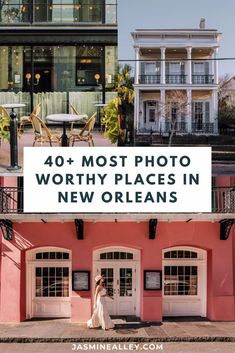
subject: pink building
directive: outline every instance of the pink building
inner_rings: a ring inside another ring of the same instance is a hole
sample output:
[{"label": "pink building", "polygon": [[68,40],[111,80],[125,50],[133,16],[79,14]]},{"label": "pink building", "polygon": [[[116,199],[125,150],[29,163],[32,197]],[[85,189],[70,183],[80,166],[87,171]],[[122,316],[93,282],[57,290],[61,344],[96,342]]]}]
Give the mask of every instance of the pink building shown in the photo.
[{"label": "pink building", "polygon": [[36,317],[66,317],[75,322],[84,322],[90,317],[93,304],[94,278],[98,272],[106,275],[106,284],[109,292],[115,299],[108,302],[110,313],[114,315],[128,315],[140,317],[143,321],[161,321],[164,316],[201,316],[213,320],[235,320],[235,242],[234,238],[235,192],[235,177],[215,177],[215,186],[213,190],[213,213],[205,214],[58,214],[22,214],[21,179],[10,177],[0,178],[0,219],[2,232],[1,241],[0,280],[0,322],[17,322]]}]

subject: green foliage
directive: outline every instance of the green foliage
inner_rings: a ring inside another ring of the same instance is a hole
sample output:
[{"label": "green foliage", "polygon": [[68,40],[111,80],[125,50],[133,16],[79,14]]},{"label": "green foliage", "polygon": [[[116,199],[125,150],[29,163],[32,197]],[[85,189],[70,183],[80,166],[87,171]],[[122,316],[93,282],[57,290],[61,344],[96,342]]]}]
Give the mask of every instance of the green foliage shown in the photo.
[{"label": "green foliage", "polygon": [[4,141],[4,140],[9,141],[10,137],[9,126],[9,120],[4,117],[0,115],[0,139]]},{"label": "green foliage", "polygon": [[[134,97],[133,82],[133,78],[130,76],[131,68],[128,64],[118,68],[117,81],[117,98],[111,100],[103,110],[104,114],[104,117],[102,121],[102,125],[105,126],[105,136],[107,136],[112,144],[122,140],[124,144],[126,132],[122,126],[125,125],[128,120],[128,116],[131,116],[133,120],[133,103]],[[131,127],[131,122],[129,124]],[[119,112],[122,111],[122,114]],[[125,124],[122,122],[125,121]],[[126,116],[119,116],[124,115]]]},{"label": "green foliage", "polygon": [[219,104],[219,121],[218,119],[219,125],[220,127],[231,126],[235,126],[235,105],[229,104],[222,100]]},{"label": "green foliage", "polygon": [[104,127],[105,125],[105,130],[104,134],[113,144],[117,141],[119,133],[118,122],[118,98],[115,98],[110,101],[109,102],[105,108],[103,109],[104,117],[101,122]]}]

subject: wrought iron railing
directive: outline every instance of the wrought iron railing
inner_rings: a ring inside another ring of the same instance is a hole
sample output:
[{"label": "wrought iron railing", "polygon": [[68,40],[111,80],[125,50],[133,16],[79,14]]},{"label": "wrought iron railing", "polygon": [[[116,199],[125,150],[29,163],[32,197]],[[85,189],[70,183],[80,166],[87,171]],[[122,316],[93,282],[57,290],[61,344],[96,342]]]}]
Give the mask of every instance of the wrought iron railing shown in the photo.
[{"label": "wrought iron railing", "polygon": [[213,123],[208,123],[196,122],[192,122],[192,133],[214,133],[215,131],[215,124]]},{"label": "wrought iron railing", "polygon": [[192,75],[192,83],[195,84],[213,84],[214,82],[214,75]]},{"label": "wrought iron railing", "polygon": [[19,213],[23,212],[23,190],[22,188],[12,187],[0,187],[0,213]]},{"label": "wrought iron railing", "polygon": [[186,84],[186,79],[187,75],[166,75],[166,84]]},{"label": "wrought iron railing", "polygon": [[[23,189],[15,187],[0,187],[0,214],[10,214],[23,213]],[[230,187],[212,187],[212,213],[235,213],[235,185]]]},{"label": "wrought iron railing", "polygon": [[230,186],[232,187],[216,187],[212,189],[212,212],[217,213],[235,213],[235,186]]},{"label": "wrought iron railing", "polygon": [[142,84],[160,84],[160,75],[140,75],[139,78],[139,83]]}]

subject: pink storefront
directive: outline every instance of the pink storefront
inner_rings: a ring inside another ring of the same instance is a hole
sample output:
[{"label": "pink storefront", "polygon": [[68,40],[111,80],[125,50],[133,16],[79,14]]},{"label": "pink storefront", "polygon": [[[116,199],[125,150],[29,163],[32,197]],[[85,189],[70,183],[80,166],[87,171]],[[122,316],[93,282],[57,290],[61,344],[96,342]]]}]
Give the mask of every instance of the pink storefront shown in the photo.
[{"label": "pink storefront", "polygon": [[[213,320],[235,320],[235,257],[234,228],[231,224],[234,217],[234,194],[231,184],[232,178],[226,177],[215,180],[223,199],[216,194],[217,203],[223,210],[208,214],[160,214],[152,216],[148,215],[108,215],[98,216],[84,215],[76,223],[74,215],[35,215],[17,214],[1,216],[2,220],[10,220],[12,225],[12,239],[7,239],[6,232],[2,238],[1,249],[0,322],[17,322],[32,318],[51,317],[66,317],[75,322],[84,322],[90,317],[93,305],[94,279],[97,273],[103,273],[106,277],[106,283],[109,293],[114,297],[113,301],[107,299],[110,313],[115,315],[140,317],[143,321],[161,321],[164,316],[201,316]],[[90,275],[90,287],[80,291],[76,286],[86,287]],[[7,227],[7,223],[2,222],[3,232]],[[230,198],[225,193],[230,192]],[[9,184],[5,179],[4,185]]]}]

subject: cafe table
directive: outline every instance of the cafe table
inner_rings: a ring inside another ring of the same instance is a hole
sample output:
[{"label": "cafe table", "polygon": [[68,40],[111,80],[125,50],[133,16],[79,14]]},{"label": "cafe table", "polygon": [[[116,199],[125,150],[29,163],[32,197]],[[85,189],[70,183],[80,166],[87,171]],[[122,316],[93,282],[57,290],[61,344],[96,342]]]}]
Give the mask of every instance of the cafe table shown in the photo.
[{"label": "cafe table", "polygon": [[72,114],[53,114],[46,116],[45,120],[46,119],[47,121],[58,122],[63,123],[63,132],[61,138],[62,143],[60,144],[64,147],[68,146],[68,137],[66,133],[66,129],[67,123],[71,122],[80,121],[87,118],[87,115],[85,114],[78,114],[80,115]]},{"label": "cafe table", "polygon": [[6,109],[11,109],[12,111],[13,113],[14,111],[14,109],[17,108],[22,108],[26,106],[26,104],[22,103],[5,103],[7,104],[2,104],[0,105]]}]

